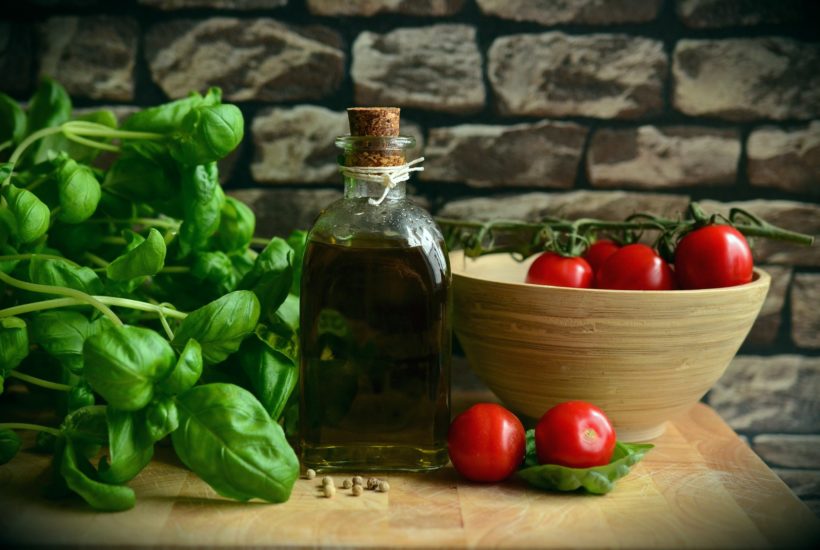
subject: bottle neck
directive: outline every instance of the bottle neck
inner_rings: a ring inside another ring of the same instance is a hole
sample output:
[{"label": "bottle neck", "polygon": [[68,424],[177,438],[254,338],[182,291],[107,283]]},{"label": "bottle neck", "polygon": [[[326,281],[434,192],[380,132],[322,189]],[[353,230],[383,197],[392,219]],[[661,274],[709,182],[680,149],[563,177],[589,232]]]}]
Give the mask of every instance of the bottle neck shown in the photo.
[{"label": "bottle neck", "polygon": [[[384,194],[385,186],[381,183],[364,181],[351,177],[344,177],[344,199],[363,198],[369,198],[378,199]],[[385,200],[395,200],[405,198],[406,194],[406,182],[399,182],[389,192]]]}]

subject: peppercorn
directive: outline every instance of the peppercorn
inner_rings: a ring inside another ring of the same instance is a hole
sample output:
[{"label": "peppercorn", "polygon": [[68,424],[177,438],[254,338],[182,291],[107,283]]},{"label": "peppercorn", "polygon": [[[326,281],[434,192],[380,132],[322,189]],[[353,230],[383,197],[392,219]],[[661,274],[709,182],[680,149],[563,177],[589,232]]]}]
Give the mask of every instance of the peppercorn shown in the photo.
[{"label": "peppercorn", "polygon": [[386,481],[380,481],[377,490],[380,492],[386,493],[390,490],[390,486],[388,482]]},{"label": "peppercorn", "polygon": [[324,496],[327,498],[331,498],[335,496],[336,490],[335,486],[331,484],[328,484],[323,486]]},{"label": "peppercorn", "polygon": [[345,479],[343,482],[343,488],[345,489],[349,489],[352,487],[352,483],[350,479]]},{"label": "peppercorn", "polygon": [[333,479],[329,476],[324,476],[322,480],[322,485],[325,486],[333,486],[335,485]]},{"label": "peppercorn", "polygon": [[362,476],[357,476],[352,477],[352,481],[353,485],[357,485],[362,486],[364,483]]},{"label": "peppercorn", "polygon": [[352,488],[352,495],[357,497],[362,495],[363,491],[363,489],[362,485],[358,484],[354,484]]},{"label": "peppercorn", "polygon": [[307,479],[310,480],[314,479],[316,476],[316,471],[312,469],[307,469],[305,474]]}]

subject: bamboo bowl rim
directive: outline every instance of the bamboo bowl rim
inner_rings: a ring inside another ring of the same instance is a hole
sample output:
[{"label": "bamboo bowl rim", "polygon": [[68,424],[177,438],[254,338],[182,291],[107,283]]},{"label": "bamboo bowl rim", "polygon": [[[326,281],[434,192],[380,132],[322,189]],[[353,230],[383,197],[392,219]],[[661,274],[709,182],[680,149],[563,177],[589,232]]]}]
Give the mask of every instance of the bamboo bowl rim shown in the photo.
[{"label": "bamboo bowl rim", "polygon": [[588,288],[578,288],[536,284],[488,277],[477,269],[470,273],[464,268],[471,262],[475,263],[479,261],[494,261],[499,257],[503,257],[513,265],[523,265],[534,260],[537,255],[532,256],[522,261],[515,260],[511,254],[504,253],[482,256],[478,258],[467,258],[462,250],[450,252],[451,270],[454,276],[484,282],[515,287],[520,287],[521,290],[530,289],[534,292],[560,292],[569,295],[581,293],[586,295],[595,294],[611,296],[617,294],[626,296],[633,295],[654,295],[663,296],[678,295],[692,297],[700,297],[718,293],[728,293],[732,292],[743,293],[756,287],[769,286],[771,277],[766,271],[758,267],[753,267],[753,279],[748,283],[727,287],[708,288],[702,289],[656,290],[652,291],[638,290],[619,290]]}]

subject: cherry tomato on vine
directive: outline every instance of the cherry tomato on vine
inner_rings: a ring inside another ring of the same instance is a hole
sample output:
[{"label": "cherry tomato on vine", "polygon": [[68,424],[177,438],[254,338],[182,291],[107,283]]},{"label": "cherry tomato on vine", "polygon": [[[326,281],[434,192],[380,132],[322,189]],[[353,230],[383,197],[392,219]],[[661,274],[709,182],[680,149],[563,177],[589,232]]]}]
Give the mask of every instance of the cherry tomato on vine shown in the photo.
[{"label": "cherry tomato on vine", "polygon": [[601,409],[589,403],[581,401],[569,401],[554,406],[541,417],[535,429],[536,453],[540,464],[556,464],[574,468],[586,468],[608,464],[615,449],[616,434],[609,420]]},{"label": "cherry tomato on vine", "polygon": [[553,252],[544,252],[532,263],[526,276],[525,282],[534,284],[581,288],[590,288],[593,280],[593,271],[588,262],[580,257],[566,257]]},{"label": "cherry tomato on vine", "polygon": [[695,230],[685,235],[678,243],[675,254],[675,267],[678,280],[683,289],[713,288],[735,286],[750,282],[753,275],[753,260],[751,250],[744,236],[733,227],[726,225],[709,225]]},{"label": "cherry tomato on vine", "polygon": [[612,241],[607,239],[602,239],[596,241],[590,245],[582,257],[589,263],[594,272],[597,272],[600,267],[607,258],[620,249],[619,245]]},{"label": "cherry tomato on vine", "polygon": [[614,253],[605,261],[596,274],[595,282],[596,288],[605,289],[630,290],[675,290],[677,286],[674,273],[666,262],[649,246],[642,244],[632,244],[623,247]]},{"label": "cherry tomato on vine", "polygon": [[493,403],[479,403],[471,407],[453,420],[448,435],[448,448],[450,458],[456,470],[467,479],[482,482],[496,482],[507,478],[516,470],[523,460],[526,444],[524,427],[515,415],[500,405]]}]

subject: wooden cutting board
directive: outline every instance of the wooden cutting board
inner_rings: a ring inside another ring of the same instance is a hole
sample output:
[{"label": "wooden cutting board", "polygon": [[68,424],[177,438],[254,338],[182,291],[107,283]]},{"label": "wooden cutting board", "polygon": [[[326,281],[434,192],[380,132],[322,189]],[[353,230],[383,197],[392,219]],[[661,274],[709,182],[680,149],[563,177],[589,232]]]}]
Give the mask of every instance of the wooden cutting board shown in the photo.
[{"label": "wooden cutting board", "polygon": [[[5,543],[78,546],[111,545],[168,547],[199,546],[488,547],[624,547],[628,548],[697,547],[818,547],[820,529],[817,519],[711,409],[699,403],[685,416],[670,424],[665,434],[653,442],[657,445],[610,494],[602,496],[540,492],[518,481],[487,485],[465,482],[449,467],[431,474],[382,476],[390,481],[390,493],[367,492],[355,498],[341,488],[332,500],[320,496],[318,480],[300,479],[286,504],[238,503],[221,498],[195,476],[183,469],[167,449],[131,483],[139,498],[135,509],[119,513],[95,513],[77,499],[51,503],[39,495],[42,484],[38,479],[48,463],[48,457],[24,451],[0,470],[0,540]],[[336,475],[338,487],[343,476]]]}]

